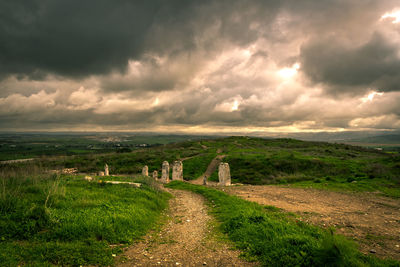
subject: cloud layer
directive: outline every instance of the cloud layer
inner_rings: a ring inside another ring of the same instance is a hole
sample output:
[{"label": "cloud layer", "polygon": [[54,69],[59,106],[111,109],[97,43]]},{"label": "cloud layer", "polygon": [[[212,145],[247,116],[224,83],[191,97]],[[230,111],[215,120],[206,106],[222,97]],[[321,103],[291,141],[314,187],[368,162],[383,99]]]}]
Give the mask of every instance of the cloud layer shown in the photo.
[{"label": "cloud layer", "polygon": [[315,0],[297,1],[292,0],[278,1],[130,1],[126,0],[110,1],[28,1],[0,1],[0,130],[108,130],[213,132],[232,131],[325,131],[380,129],[400,129],[400,26],[395,13],[400,7],[397,1],[384,0],[320,1]]}]

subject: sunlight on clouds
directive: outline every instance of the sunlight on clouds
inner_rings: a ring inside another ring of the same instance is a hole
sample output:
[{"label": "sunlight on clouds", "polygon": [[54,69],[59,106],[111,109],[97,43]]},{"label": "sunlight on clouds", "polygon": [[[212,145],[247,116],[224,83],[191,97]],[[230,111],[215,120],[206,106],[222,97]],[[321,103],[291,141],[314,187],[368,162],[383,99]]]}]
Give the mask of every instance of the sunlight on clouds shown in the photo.
[{"label": "sunlight on clouds", "polygon": [[374,91],[370,93],[362,98],[361,99],[362,102],[364,103],[368,102],[372,102],[376,95],[377,96],[381,96],[385,94],[382,92],[378,92]]},{"label": "sunlight on clouds", "polygon": [[214,110],[214,111],[221,112],[231,112],[239,110],[239,106],[242,101],[243,100],[241,96],[237,96],[234,98],[232,98],[224,102],[217,105],[216,106]]},{"label": "sunlight on clouds", "polygon": [[397,11],[390,12],[390,13],[388,12],[383,15],[382,14],[381,20],[389,19],[393,21],[392,22],[393,24],[400,23],[400,10],[395,10]]},{"label": "sunlight on clouds", "polygon": [[349,126],[353,127],[362,128],[374,128],[378,127],[382,129],[385,128],[387,129],[396,128],[400,127],[400,121],[397,115],[392,114],[390,115],[373,116],[364,118],[358,118],[354,119],[349,122]]},{"label": "sunlight on clouds", "polygon": [[298,71],[299,67],[300,69],[300,65],[299,63],[295,63],[291,68],[284,68],[279,70],[278,73],[281,77],[285,79],[289,79],[296,75]]}]

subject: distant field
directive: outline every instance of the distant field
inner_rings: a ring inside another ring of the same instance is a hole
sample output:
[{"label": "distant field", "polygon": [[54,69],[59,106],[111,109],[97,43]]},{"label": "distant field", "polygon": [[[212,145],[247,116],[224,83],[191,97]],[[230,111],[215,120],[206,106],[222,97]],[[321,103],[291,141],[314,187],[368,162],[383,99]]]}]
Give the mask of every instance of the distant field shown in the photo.
[{"label": "distant field", "polygon": [[140,148],[155,146],[177,142],[199,139],[204,137],[199,136],[179,135],[147,135],[125,134],[105,134],[101,133],[97,134],[67,134],[45,133],[36,134],[28,133],[17,133],[13,134],[0,134],[0,161],[22,159],[47,156],[57,156],[64,155],[69,156],[83,154],[94,154],[114,152],[128,152]]}]

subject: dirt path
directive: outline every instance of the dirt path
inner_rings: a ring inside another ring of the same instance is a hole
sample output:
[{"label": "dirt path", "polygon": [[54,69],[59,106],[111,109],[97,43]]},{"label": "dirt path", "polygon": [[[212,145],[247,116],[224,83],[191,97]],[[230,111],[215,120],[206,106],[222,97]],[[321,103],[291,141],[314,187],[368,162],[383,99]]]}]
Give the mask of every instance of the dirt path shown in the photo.
[{"label": "dirt path", "polygon": [[[207,180],[217,168],[220,163],[222,160],[226,155],[217,155],[210,163],[207,168],[204,174],[197,178],[197,179],[190,181],[190,183],[197,184],[203,184],[204,175],[205,176]],[[220,153],[220,151],[217,151],[217,153]],[[210,183],[209,181],[208,183]]]},{"label": "dirt path", "polygon": [[360,245],[361,251],[365,253],[375,253],[379,256],[384,257],[389,257],[400,260],[400,200],[382,197],[372,193],[341,193],[310,189],[270,186],[240,186],[225,188],[224,191],[241,197],[247,200],[254,201],[266,205],[271,205],[299,214],[304,221],[324,227],[334,226],[338,233],[354,238]]},{"label": "dirt path", "polygon": [[228,245],[215,237],[215,232],[211,217],[207,213],[207,208],[201,196],[187,191],[173,190],[167,189],[176,197],[170,200],[170,208],[168,221],[163,227],[160,232],[154,232],[147,235],[144,240],[128,249],[120,259],[125,261],[118,266],[255,266],[255,263],[250,263],[238,258],[239,252],[230,249]]}]

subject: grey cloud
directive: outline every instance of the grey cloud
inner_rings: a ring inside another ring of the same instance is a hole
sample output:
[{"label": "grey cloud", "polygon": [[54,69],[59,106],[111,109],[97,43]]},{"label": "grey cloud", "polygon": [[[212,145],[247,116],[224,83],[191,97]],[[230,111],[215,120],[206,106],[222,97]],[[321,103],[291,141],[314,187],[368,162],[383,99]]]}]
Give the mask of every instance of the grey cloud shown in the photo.
[{"label": "grey cloud", "polygon": [[15,0],[17,1],[0,1],[0,72],[4,75],[11,73],[26,74],[33,78],[43,78],[42,71],[80,77],[96,73],[104,73],[114,69],[123,70],[129,58],[138,57],[145,49],[143,41],[156,15],[160,1],[130,1],[126,0],[108,1],[104,0],[90,1],[35,0],[31,1]]},{"label": "grey cloud", "polygon": [[380,91],[400,91],[400,59],[398,55],[400,49],[396,45],[392,44],[378,33],[375,33],[367,43],[357,47],[349,47],[332,38],[320,40],[314,40],[302,47],[301,54],[302,71],[315,83],[321,83],[330,86],[330,90],[337,92],[355,91],[364,92],[373,88]]}]

